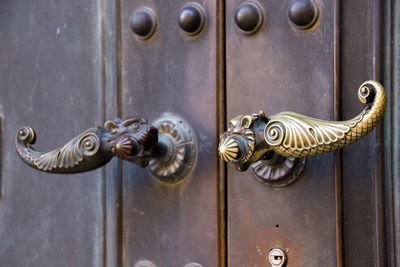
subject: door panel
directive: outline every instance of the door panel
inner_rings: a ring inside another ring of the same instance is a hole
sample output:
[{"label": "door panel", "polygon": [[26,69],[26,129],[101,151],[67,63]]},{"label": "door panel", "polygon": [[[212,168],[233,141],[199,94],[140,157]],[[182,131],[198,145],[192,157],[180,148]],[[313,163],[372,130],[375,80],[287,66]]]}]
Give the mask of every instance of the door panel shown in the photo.
[{"label": "door panel", "polygon": [[[388,266],[387,257],[383,258],[386,252],[383,246],[383,220],[383,187],[384,181],[382,165],[382,126],[378,127],[363,139],[342,152],[342,195],[343,217],[343,236],[344,262],[345,266]],[[381,33],[382,21],[381,12],[384,4],[377,1],[360,1],[341,1],[342,9],[341,23],[342,33],[340,68],[341,78],[341,97],[343,118],[347,118],[358,112],[362,106],[354,96],[358,81],[369,79],[381,80],[381,57],[384,51],[381,45]],[[386,85],[386,90],[390,95],[391,87]],[[386,116],[391,113],[387,108]],[[387,104],[390,106],[390,96]]]},{"label": "door panel", "polygon": [[3,193],[0,202],[0,266],[101,266],[103,259],[103,179],[102,171],[95,171],[87,174],[66,176],[41,173],[30,168],[21,161],[15,152],[14,137],[19,127],[29,124],[39,132],[37,146],[39,150],[53,149],[94,123],[100,123],[102,104],[99,46],[101,39],[96,27],[99,12],[96,1],[2,1],[0,5],[0,62],[0,108],[2,115],[2,163]]},{"label": "door panel", "polygon": [[[198,150],[197,162],[192,173],[179,184],[169,185],[159,181],[146,171],[130,164],[125,164],[123,171],[123,195],[122,218],[123,252],[124,266],[132,266],[143,260],[147,260],[158,266],[181,266],[195,262],[205,266],[218,266],[218,256],[217,175],[216,153],[217,133],[216,48],[216,1],[206,1],[200,2],[207,12],[205,30],[197,37],[188,37],[180,31],[177,20],[180,9],[188,2],[184,1],[128,1],[123,1],[121,24],[122,33],[121,62],[121,101],[123,116],[138,114],[144,116],[151,122],[167,112],[180,116],[190,124],[197,138]],[[131,31],[128,22],[133,11],[144,6],[151,8],[158,18],[157,28],[153,37],[146,41],[140,40]]]},{"label": "door panel", "polygon": [[[190,1],[179,0],[31,1],[5,0],[0,3],[0,202],[0,266],[128,266],[143,267],[270,266],[267,257],[271,248],[278,247],[287,251],[289,266],[395,266],[398,235],[398,150],[399,93],[398,70],[398,5],[397,1],[359,0],[347,1],[315,0],[320,15],[315,25],[306,30],[294,29],[286,15],[291,0],[258,0],[265,16],[260,30],[252,35],[243,34],[235,24],[234,16],[240,0],[206,0],[197,2],[206,10],[205,29],[197,36],[184,35],[176,20],[181,8]],[[268,116],[287,110],[322,119],[335,120],[351,118],[363,108],[355,95],[360,83],[369,79],[381,80],[381,75],[385,77],[388,105],[385,128],[385,159],[383,155],[383,125],[355,144],[338,152],[309,158],[305,169],[296,183],[280,188],[273,188],[259,182],[250,170],[241,174],[230,165],[222,165],[217,157],[218,136],[225,128],[224,121],[240,114],[257,113],[261,108]],[[19,127],[29,124],[39,132],[36,148],[46,151],[59,146],[89,127],[102,124],[105,119],[138,115],[152,122],[167,113],[179,116],[190,124],[196,137],[198,154],[194,169],[183,181],[173,184],[159,181],[144,168],[114,159],[102,169],[82,174],[68,175],[47,174],[30,169],[17,157],[13,139]],[[156,15],[157,25],[154,35],[148,40],[137,39],[128,23],[133,11],[145,6],[152,9]]]},{"label": "door panel", "polygon": [[[227,118],[232,118],[240,114],[251,114],[263,109],[267,116],[288,110],[314,117],[330,120],[334,120],[335,82],[335,36],[334,31],[336,6],[334,1],[318,1],[319,18],[314,26],[308,30],[296,30],[288,22],[287,11],[290,1],[259,1],[265,12],[265,22],[258,32],[252,35],[245,35],[240,32],[233,21],[234,11],[241,1],[228,1],[226,14],[227,48]],[[308,158],[306,169],[295,184],[279,189],[268,187],[257,181],[250,170],[244,173],[237,172],[232,166],[228,166],[228,266],[268,266],[268,254],[271,248],[280,247],[288,251],[289,266],[336,266],[336,241],[335,184],[335,159],[333,154]]]},{"label": "door panel", "polygon": [[[378,126],[375,131],[352,146],[338,153],[309,158],[305,170],[296,183],[283,188],[274,189],[259,183],[251,172],[238,173],[232,166],[228,166],[228,258],[230,267],[251,264],[257,266],[268,265],[267,254],[272,247],[281,247],[287,251],[290,266],[388,266],[384,242],[384,190],[383,161],[381,149],[382,133]],[[315,1],[319,7],[320,16],[315,26],[305,31],[293,29],[288,23],[287,8],[291,1],[261,2],[266,14],[265,24],[255,35],[247,36],[238,31],[232,18],[239,1],[228,5],[226,21],[227,27],[227,118],[232,118],[239,114],[250,114],[262,109],[269,115],[288,110],[315,117],[332,120],[351,118],[362,109],[356,93],[361,82],[370,79],[380,80],[382,56],[380,40],[382,2],[376,1]]]}]

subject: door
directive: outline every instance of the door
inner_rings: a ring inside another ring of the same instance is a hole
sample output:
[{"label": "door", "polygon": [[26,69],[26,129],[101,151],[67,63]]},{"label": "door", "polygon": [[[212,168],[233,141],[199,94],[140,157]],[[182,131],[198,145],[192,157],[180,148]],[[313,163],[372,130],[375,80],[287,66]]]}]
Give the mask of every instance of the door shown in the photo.
[{"label": "door", "polygon": [[[0,266],[156,266],[160,267],[239,266],[286,266],[271,263],[270,255],[272,248],[282,252],[289,266],[398,266],[398,253],[399,150],[399,91],[398,68],[399,58],[398,1],[367,1],[299,0],[269,1],[209,0],[192,2],[167,0],[73,1],[44,1],[26,2],[15,0],[0,3],[0,53],[1,57],[0,92]],[[300,163],[297,175],[277,187],[257,176],[255,171],[238,172],[231,163],[225,164],[218,156],[219,136],[227,129],[229,120],[241,114],[253,114],[262,109],[268,116],[287,110],[330,121],[352,118],[363,109],[356,96],[360,83],[371,79],[380,81],[385,86],[388,101],[385,119],[369,135],[341,151],[310,157]],[[64,144],[87,129],[116,117],[127,118],[132,116],[144,117],[150,125],[158,125],[160,118],[177,117],[191,128],[194,155],[188,171],[180,181],[161,179],[148,167],[115,158],[101,168],[79,174],[51,174],[34,170],[23,163],[15,151],[14,139],[20,127],[29,124],[39,133],[35,147],[45,152]]]},{"label": "door", "polygon": [[[259,1],[265,16],[263,24],[257,32],[248,37],[239,31],[229,16],[242,1],[228,1],[227,6],[226,47],[227,84],[226,88],[227,118],[232,118],[239,114],[256,114],[260,108],[269,116],[288,109],[309,116],[329,120],[351,119],[363,109],[356,96],[359,85],[364,81],[370,79],[383,80],[382,64],[386,45],[382,40],[382,25],[384,6],[376,1],[314,1],[314,12],[295,5],[303,1]],[[288,266],[389,266],[389,256],[384,243],[384,210],[385,189],[383,135],[381,126],[374,132],[350,147],[336,153],[330,153],[308,158],[304,170],[293,184],[276,188],[258,182],[253,172],[239,173],[230,165],[227,170],[228,240],[228,261],[231,266],[268,266],[265,262],[271,249],[277,247],[287,252]],[[309,25],[299,18],[301,14],[309,19]]]}]

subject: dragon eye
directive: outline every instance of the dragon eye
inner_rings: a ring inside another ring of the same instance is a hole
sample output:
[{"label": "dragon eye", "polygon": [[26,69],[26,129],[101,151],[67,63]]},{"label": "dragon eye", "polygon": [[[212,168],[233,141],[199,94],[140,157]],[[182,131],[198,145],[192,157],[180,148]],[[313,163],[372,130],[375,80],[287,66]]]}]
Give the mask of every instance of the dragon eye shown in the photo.
[{"label": "dragon eye", "polygon": [[114,134],[118,132],[118,128],[119,128],[117,124],[113,121],[109,120],[110,121],[106,121],[104,125],[104,128],[112,134]]},{"label": "dragon eye", "polygon": [[132,129],[130,130],[136,131],[140,128],[140,124],[137,122],[132,123],[129,127]]}]

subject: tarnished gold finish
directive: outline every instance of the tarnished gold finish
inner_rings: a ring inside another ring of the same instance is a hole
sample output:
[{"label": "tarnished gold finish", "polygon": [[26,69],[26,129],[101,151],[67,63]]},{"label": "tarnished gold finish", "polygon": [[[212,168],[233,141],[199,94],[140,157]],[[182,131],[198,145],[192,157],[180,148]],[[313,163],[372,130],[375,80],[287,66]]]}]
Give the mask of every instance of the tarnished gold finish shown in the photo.
[{"label": "tarnished gold finish", "polygon": [[155,158],[150,161],[148,168],[150,173],[165,182],[174,183],[179,181],[188,175],[192,169],[196,165],[197,155],[197,143],[194,132],[187,122],[171,114],[166,114],[165,116],[153,122],[153,124],[158,130],[159,141],[169,145],[170,148],[162,158]]},{"label": "tarnished gold finish", "polygon": [[228,138],[227,140],[226,138],[220,146],[219,152],[222,158],[227,162],[231,161],[238,158],[239,152],[239,145],[237,141],[232,138]]},{"label": "tarnished gold finish", "polygon": [[[366,108],[357,116],[352,119],[344,121],[329,121],[312,118],[293,112],[282,112],[270,117],[266,117],[262,111],[258,114],[239,116],[230,121],[229,129],[220,137],[219,154],[225,161],[234,163],[239,171],[245,171],[251,164],[260,159],[269,151],[273,151],[281,156],[290,157],[305,157],[333,151],[337,150],[355,142],[371,131],[382,117],[385,111],[386,103],[386,97],[383,86],[376,81],[366,81],[358,88],[358,96],[361,102],[366,104]],[[233,145],[239,148],[239,152],[229,147]]]},{"label": "tarnished gold finish", "polygon": [[37,151],[33,148],[36,138],[36,134],[33,128],[29,126],[22,127],[18,132],[15,139],[16,151],[23,161],[38,170],[46,172],[57,173],[78,173],[92,170],[102,166],[111,160],[114,155],[122,159],[133,162],[142,166],[146,166],[149,162],[150,158],[155,156],[155,148],[159,145],[157,142],[158,137],[156,128],[150,125],[144,120],[140,118],[129,118],[125,120],[118,119],[106,121],[103,127],[94,127],[87,130],[80,134],[64,145],[49,152],[41,152]]},{"label": "tarnished gold finish", "polygon": [[283,187],[295,182],[302,172],[305,167],[307,158],[284,157],[272,151],[270,151],[266,156],[259,160],[253,163],[250,168],[252,172],[259,181],[269,186],[274,187]]},{"label": "tarnished gold finish", "polygon": [[144,120],[140,118],[130,118],[123,120],[119,119],[106,121],[104,126],[91,128],[78,135],[66,144],[49,152],[38,152],[33,148],[36,138],[36,132],[29,126],[22,127],[18,132],[15,139],[16,150],[21,159],[35,169],[46,172],[55,173],[76,173],[88,171],[101,167],[111,160],[114,156],[137,164],[143,167],[149,165],[149,171],[155,176],[166,182],[177,182],[187,175],[191,170],[196,159],[196,143],[193,131],[185,121],[178,117],[170,114],[166,114],[155,122],[155,126],[150,125]]}]

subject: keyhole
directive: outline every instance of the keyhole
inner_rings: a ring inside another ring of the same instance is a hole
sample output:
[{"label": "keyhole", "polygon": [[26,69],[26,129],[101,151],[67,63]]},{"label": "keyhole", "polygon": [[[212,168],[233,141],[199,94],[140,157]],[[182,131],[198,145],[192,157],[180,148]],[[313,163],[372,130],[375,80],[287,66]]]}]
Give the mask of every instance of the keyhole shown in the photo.
[{"label": "keyhole", "polygon": [[272,248],[269,253],[268,258],[269,262],[271,265],[271,267],[281,267],[286,266],[287,259],[287,255],[285,251],[283,249],[279,248]]}]

